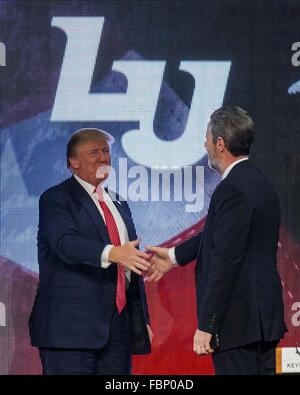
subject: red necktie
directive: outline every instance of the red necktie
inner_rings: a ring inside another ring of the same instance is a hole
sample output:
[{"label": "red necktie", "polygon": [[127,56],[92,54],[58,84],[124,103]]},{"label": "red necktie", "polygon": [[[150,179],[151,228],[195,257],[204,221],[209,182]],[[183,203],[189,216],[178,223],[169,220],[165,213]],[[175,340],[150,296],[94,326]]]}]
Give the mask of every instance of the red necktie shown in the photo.
[{"label": "red necktie", "polygon": [[[114,246],[121,246],[120,238],[117,226],[114,218],[110,210],[104,200],[103,196],[103,192],[99,184],[95,191],[97,194],[99,203],[104,215],[105,220],[109,235],[111,241]],[[118,276],[117,281],[116,300],[116,304],[119,314],[121,313],[126,304],[126,296],[125,275],[125,271],[124,267],[118,264]]]}]

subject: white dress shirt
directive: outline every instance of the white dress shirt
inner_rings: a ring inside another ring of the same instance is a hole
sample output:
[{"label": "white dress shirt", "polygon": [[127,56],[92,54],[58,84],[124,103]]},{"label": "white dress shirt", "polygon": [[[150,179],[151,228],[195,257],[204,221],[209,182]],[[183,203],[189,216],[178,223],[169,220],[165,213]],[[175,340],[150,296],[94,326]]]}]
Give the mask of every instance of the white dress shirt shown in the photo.
[{"label": "white dress shirt", "polygon": [[[227,177],[229,173],[232,169],[235,166],[239,163],[243,161],[248,160],[248,157],[245,157],[234,162],[226,168],[222,176],[222,180],[223,180]],[[178,265],[178,263],[176,259],[175,251],[175,247],[171,247],[168,251],[168,254],[171,261],[174,265]]]},{"label": "white dress shirt", "polygon": [[[123,219],[108,193],[102,188],[103,193],[103,197],[106,204],[111,212],[116,223],[120,238],[121,245],[123,245],[129,241],[127,229]],[[75,174],[74,173],[74,177],[86,191],[94,202],[103,219],[105,224],[105,219],[103,211],[98,201],[98,196],[95,190],[95,186],[85,181]],[[113,245],[109,244],[105,246],[105,247],[100,258],[100,266],[105,269],[109,267],[111,263],[108,258],[110,251],[113,247]],[[125,269],[127,279],[130,280],[130,270]]]}]

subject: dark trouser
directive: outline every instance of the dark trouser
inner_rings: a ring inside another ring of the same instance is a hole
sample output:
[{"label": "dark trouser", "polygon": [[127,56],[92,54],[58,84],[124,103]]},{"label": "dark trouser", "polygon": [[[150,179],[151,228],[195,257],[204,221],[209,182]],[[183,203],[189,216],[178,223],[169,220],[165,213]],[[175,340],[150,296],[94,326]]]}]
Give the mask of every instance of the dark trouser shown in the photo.
[{"label": "dark trouser", "polygon": [[131,339],[128,315],[126,309],[119,315],[115,308],[110,327],[110,334],[108,342],[103,349],[75,349],[53,348],[40,348],[40,357],[44,375],[126,375],[131,374]]},{"label": "dark trouser", "polygon": [[234,349],[227,350],[219,352],[214,352],[212,356],[214,368],[217,375],[271,375],[275,374],[276,366],[276,358],[275,351],[278,341],[272,342],[258,342]]}]

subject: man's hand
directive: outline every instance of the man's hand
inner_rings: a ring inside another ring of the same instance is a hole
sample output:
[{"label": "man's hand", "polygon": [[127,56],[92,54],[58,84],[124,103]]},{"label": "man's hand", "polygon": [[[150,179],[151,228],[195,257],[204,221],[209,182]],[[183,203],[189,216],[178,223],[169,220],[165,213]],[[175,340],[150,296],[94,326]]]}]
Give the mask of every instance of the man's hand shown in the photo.
[{"label": "man's hand", "polygon": [[121,246],[117,246],[112,248],[109,253],[109,258],[108,256],[109,261],[119,264],[129,269],[139,275],[141,275],[143,271],[148,271],[150,264],[148,260],[151,256],[151,255],[141,251],[136,248],[139,244],[139,240],[135,240],[127,243]]},{"label": "man's hand", "polygon": [[168,248],[157,247],[151,246],[147,246],[147,250],[154,253],[150,260],[151,267],[149,268],[148,275],[149,276],[145,277],[145,281],[153,281],[157,282],[162,278],[164,274],[173,268],[174,266],[173,262],[171,261],[169,257]]},{"label": "man's hand", "polygon": [[201,355],[206,355],[211,354],[214,350],[210,348],[210,343],[212,336],[212,334],[197,329],[194,336],[193,343],[193,350],[196,354]]}]

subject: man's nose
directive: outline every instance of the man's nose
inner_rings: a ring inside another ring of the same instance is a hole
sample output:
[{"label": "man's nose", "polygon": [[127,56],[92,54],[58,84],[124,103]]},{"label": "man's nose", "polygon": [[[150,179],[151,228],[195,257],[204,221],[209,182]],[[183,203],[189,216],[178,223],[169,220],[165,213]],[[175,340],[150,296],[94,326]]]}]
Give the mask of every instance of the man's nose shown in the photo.
[{"label": "man's nose", "polygon": [[105,162],[106,160],[105,154],[101,152],[99,154],[98,161],[101,162]]}]

